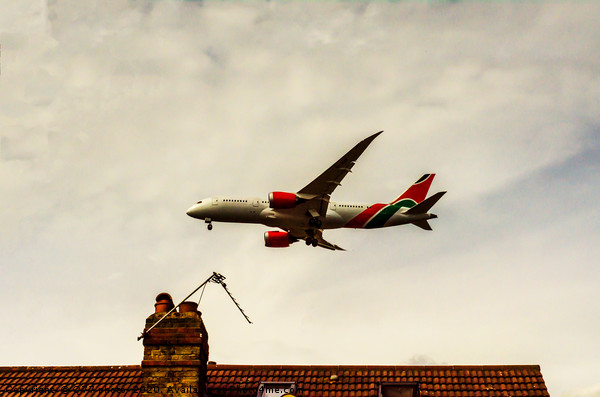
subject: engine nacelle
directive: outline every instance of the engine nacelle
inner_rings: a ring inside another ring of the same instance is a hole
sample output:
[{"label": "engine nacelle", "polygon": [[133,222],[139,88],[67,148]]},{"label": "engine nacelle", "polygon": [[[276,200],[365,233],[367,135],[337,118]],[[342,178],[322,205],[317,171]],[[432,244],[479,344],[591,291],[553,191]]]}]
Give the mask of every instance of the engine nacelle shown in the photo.
[{"label": "engine nacelle", "polygon": [[282,231],[269,231],[264,233],[265,247],[272,247],[279,248],[288,247],[293,242],[291,237],[288,232]]},{"label": "engine nacelle", "polygon": [[292,208],[296,206],[300,200],[294,193],[280,192],[271,192],[268,197],[269,199],[269,204],[271,208],[276,209],[287,209]]}]

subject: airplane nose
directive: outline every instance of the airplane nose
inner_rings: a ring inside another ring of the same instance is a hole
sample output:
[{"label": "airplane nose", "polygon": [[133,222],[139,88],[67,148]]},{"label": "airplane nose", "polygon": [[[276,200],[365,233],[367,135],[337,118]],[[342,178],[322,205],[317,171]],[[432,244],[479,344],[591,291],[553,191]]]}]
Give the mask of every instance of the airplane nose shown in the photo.
[{"label": "airplane nose", "polygon": [[192,206],[186,211],[186,213],[187,215],[194,218],[198,218],[199,216],[198,211],[199,213],[199,206],[200,205],[196,204]]}]

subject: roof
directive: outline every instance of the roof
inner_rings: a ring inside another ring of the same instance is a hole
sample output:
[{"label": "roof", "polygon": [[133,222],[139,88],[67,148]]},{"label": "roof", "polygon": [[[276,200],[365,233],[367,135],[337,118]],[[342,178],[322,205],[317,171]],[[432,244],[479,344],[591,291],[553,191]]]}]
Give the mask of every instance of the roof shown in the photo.
[{"label": "roof", "polygon": [[[208,390],[213,392],[215,396],[225,395],[216,393],[221,390],[231,390],[227,395],[251,395],[246,390],[257,390],[261,381],[292,381],[296,382],[298,396],[322,397],[377,397],[380,383],[384,382],[405,383],[418,383],[421,396],[471,397],[498,396],[549,396],[539,366],[356,366],[303,366],[283,365],[279,366],[227,365],[208,365]],[[331,381],[331,375],[338,375],[337,380]]]},{"label": "roof", "polygon": [[142,379],[142,369],[138,364],[129,366],[87,366],[53,367],[0,367],[0,396],[5,397],[18,396],[22,397],[31,396],[56,396],[67,397],[76,396],[80,397],[97,396],[133,397],[140,395],[140,391]]},{"label": "roof", "polygon": [[[213,396],[256,396],[260,382],[296,382],[298,396],[323,397],[376,397],[381,382],[418,383],[421,396],[468,397],[549,396],[539,366],[414,366],[348,366],[236,365],[209,364],[207,372],[208,380],[208,395]],[[124,366],[52,367],[0,367],[0,393],[3,397],[22,396],[41,396],[122,397],[137,396],[141,395],[142,371],[140,365]],[[338,375],[336,380],[331,380],[331,375]]]}]

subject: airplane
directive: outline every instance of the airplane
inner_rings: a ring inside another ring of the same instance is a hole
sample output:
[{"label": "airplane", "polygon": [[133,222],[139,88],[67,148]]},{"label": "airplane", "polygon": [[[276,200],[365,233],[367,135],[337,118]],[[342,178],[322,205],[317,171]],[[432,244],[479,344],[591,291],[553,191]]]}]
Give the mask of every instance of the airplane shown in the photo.
[{"label": "airplane", "polygon": [[388,204],[380,203],[370,204],[330,202],[330,196],[343,179],[351,170],[359,157],[376,137],[384,131],[379,131],[361,141],[318,177],[296,193],[276,191],[269,193],[268,200],[257,198],[235,198],[223,196],[216,196],[202,199],[188,209],[186,215],[205,221],[209,231],[213,228],[212,222],[256,223],[281,229],[277,231],[268,231],[264,233],[265,247],[287,247],[296,242],[302,240],[309,246],[326,248],[332,250],[345,250],[337,245],[323,239],[323,230],[342,228],[369,229],[408,224],[413,224],[425,230],[433,230],[427,221],[438,216],[428,212],[446,192],[440,192],[426,198],[427,192],[436,174],[425,174],[396,199]]}]

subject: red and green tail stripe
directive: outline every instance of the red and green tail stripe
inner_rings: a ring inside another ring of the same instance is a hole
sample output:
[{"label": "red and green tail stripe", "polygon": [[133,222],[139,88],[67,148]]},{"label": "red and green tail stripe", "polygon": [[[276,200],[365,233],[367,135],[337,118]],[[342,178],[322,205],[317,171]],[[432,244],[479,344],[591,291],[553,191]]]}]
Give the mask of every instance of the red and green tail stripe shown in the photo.
[{"label": "red and green tail stripe", "polygon": [[386,207],[386,204],[374,204],[362,212],[345,225],[345,227],[350,228],[361,228],[365,227],[366,223],[378,212],[383,208]]},{"label": "red and green tail stripe", "polygon": [[425,174],[400,196],[390,204],[386,205],[381,203],[372,205],[358,215],[344,226],[348,228],[376,228],[383,227],[388,220],[398,211],[402,208],[411,208],[421,202],[425,199],[430,186],[434,178],[435,174]]}]

